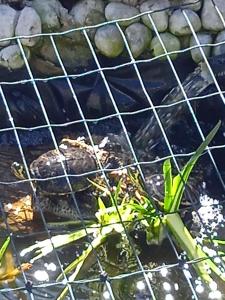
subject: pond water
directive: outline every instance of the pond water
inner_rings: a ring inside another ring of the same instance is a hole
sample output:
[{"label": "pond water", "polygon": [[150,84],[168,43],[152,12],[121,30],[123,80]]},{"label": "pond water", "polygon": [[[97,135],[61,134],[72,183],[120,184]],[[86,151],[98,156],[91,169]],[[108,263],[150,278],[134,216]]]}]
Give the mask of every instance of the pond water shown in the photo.
[{"label": "pond water", "polygon": [[[116,234],[107,244],[92,255],[81,275],[76,281],[71,283],[71,292],[66,299],[140,299],[157,299],[174,300],[187,299],[225,299],[225,286],[218,280],[216,285],[207,288],[198,278],[191,264],[183,264],[183,258],[179,254],[179,249],[174,248],[172,243],[167,239],[159,246],[147,246],[145,236],[141,230],[136,230],[131,237],[133,242],[120,240]],[[21,256],[21,251],[31,245],[55,235],[71,232],[71,227],[52,227],[47,223],[53,220],[58,222],[63,220],[45,213],[40,214],[35,212],[34,220],[26,223],[18,221],[15,215],[14,224],[3,212],[3,207],[21,200],[23,203],[32,199],[32,191],[29,182],[19,183],[12,174],[10,167],[15,160],[21,162],[21,155],[14,140],[6,134],[1,136],[0,157],[0,176],[1,222],[1,244],[11,232],[12,242],[8,254],[0,269],[0,276],[24,262],[30,262],[30,255]],[[8,283],[2,282],[0,289],[0,299],[38,299],[55,299],[65,285],[65,281],[56,282],[56,278],[67,265],[77,257],[88,244],[88,239],[74,243],[51,252],[48,256],[34,262],[32,268],[28,269]],[[194,122],[190,113],[187,117],[185,128],[181,119],[179,125],[173,120],[173,126],[167,127],[168,114],[175,113],[174,109],[167,108],[162,111],[158,110],[162,123],[170,136],[170,143],[175,154],[188,153],[195,150],[201,141],[197,128],[192,129]],[[210,206],[220,206],[220,214],[215,214],[214,219],[218,219],[221,213],[220,223],[215,230],[212,219],[207,226],[212,229],[214,234],[218,231],[219,237],[224,237],[223,226],[224,221],[223,216],[224,190],[218,178],[212,162],[205,154],[198,170],[200,179],[196,188],[207,186],[207,194],[211,197],[218,199],[218,203]],[[224,106],[218,97],[210,97],[200,104],[196,105],[195,114],[205,134],[211,129],[219,119],[225,120],[225,111]],[[29,145],[29,134],[24,140],[21,135],[22,144],[26,159],[28,164],[40,155],[53,147],[49,140],[44,138],[40,144],[38,139],[34,145]],[[157,155],[162,157],[169,154],[166,144],[159,137],[159,131],[155,128],[148,134]],[[213,151],[215,161],[223,180],[225,172],[224,149],[220,147]],[[196,89],[202,93],[204,81],[199,85],[194,85],[196,77],[188,79],[186,87],[188,91],[188,97],[196,95]],[[192,224],[190,217],[192,210],[201,209],[198,201],[197,208],[190,207],[189,217],[184,219],[188,227],[198,234],[201,230],[197,227],[191,228]],[[212,145],[224,145],[224,123],[221,128]],[[179,90],[175,90],[168,97],[172,103],[182,98]],[[156,121],[152,119],[148,129],[151,130],[153,125],[157,126]],[[27,281],[31,283],[26,288],[31,291],[30,295],[24,288]],[[161,169],[162,164],[155,165],[155,171]],[[153,139],[161,140],[156,145]],[[11,269],[3,266],[7,266],[11,262]],[[14,182],[9,184],[3,184],[3,182]],[[103,269],[107,276],[101,273]],[[210,213],[206,209],[208,218]],[[214,212],[219,213],[215,208]],[[149,117],[148,112],[145,116]],[[60,135],[56,138],[61,139]]]},{"label": "pond water", "polygon": [[[80,278],[70,286],[75,299],[113,299],[105,283],[100,281],[100,272],[99,263],[111,279],[110,284],[115,299],[153,299],[148,286],[139,265],[144,267],[146,275],[150,283],[156,299],[192,299],[195,292],[196,299],[221,299],[220,293],[224,294],[224,285],[214,291],[206,288],[198,279],[194,271],[190,265],[184,265],[179,261],[169,240],[165,240],[161,246],[148,246],[145,241],[145,237],[142,232],[136,232],[133,237],[135,248],[134,252],[130,247],[126,248],[116,236],[106,247],[99,250],[91,259],[91,263],[85,267]],[[54,251],[46,257],[35,262],[30,270],[25,270],[25,279],[22,274],[10,283],[2,283],[1,290],[1,299],[35,299],[40,300],[44,298],[49,299],[55,299],[64,286],[63,282],[56,284],[56,277],[61,273],[61,266],[65,267],[80,254],[87,245],[87,239]],[[21,257],[21,251],[29,246],[56,234],[67,233],[72,229],[53,227],[48,233],[46,225],[40,216],[27,224],[10,224],[7,231],[4,224],[5,219],[2,214],[1,243],[10,231],[12,234],[13,245],[9,248],[16,267],[21,263],[29,261],[30,256]],[[1,145],[0,156],[0,178],[5,181],[15,183],[6,185],[0,184],[1,204],[13,203],[21,198],[25,200],[28,195],[33,195],[29,182],[18,184],[10,169],[12,162],[22,160],[18,148],[14,145]],[[23,147],[28,164],[34,159],[51,148],[51,144],[45,145]],[[32,296],[24,291],[25,280],[32,282]],[[45,221],[62,220],[44,213]],[[210,187],[214,184],[215,194],[219,195],[218,190],[214,183],[218,180],[212,180]],[[223,203],[223,197],[220,193],[221,206]],[[192,283],[194,291],[191,289],[188,280]],[[66,299],[74,299],[70,294]],[[135,258],[138,253],[139,261]],[[23,290],[16,291],[17,287]]]}]

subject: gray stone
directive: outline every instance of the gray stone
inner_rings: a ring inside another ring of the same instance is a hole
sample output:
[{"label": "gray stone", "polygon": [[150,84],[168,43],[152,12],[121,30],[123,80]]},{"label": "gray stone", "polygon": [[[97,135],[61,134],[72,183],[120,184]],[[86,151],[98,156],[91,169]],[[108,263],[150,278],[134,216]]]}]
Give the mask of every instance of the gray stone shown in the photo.
[{"label": "gray stone", "polygon": [[189,9],[190,9],[194,11],[199,11],[201,8],[202,4],[202,0],[170,0],[171,6],[177,6],[179,5],[184,7],[182,8]]},{"label": "gray stone", "polygon": [[122,3],[130,5],[136,7],[137,6],[139,2],[142,2],[139,0],[109,0],[109,2],[121,2],[119,3],[123,2]]},{"label": "gray stone", "polygon": [[31,3],[33,8],[34,8],[40,17],[41,18],[42,26],[44,32],[52,32],[59,29],[64,26],[66,27],[67,25],[72,23],[72,19],[69,15],[67,9],[64,8],[58,0],[33,0]]},{"label": "gray stone", "polygon": [[[132,6],[126,4],[114,2],[112,2],[108,4],[105,9],[105,16],[108,21],[112,21],[114,20],[130,18],[134,17],[140,13],[138,9]],[[130,20],[124,21],[119,22],[120,25],[125,27],[130,25],[131,24],[139,21],[140,20],[140,17],[135,18]]]},{"label": "gray stone", "polygon": [[[178,38],[170,33],[166,32],[160,34],[160,37],[168,53],[169,52],[176,51],[180,50],[180,42]],[[153,56],[155,56],[156,57],[160,55],[165,54],[165,52],[162,46],[158,37],[156,36],[152,39],[151,46],[150,46]],[[172,60],[176,58],[178,54],[176,53],[174,53],[169,55]],[[163,60],[166,59],[166,56],[159,58]]]},{"label": "gray stone", "polygon": [[107,25],[97,29],[94,40],[96,46],[102,54],[108,57],[115,57],[119,56],[122,52],[124,48],[124,42],[122,37],[118,29],[115,25]]},{"label": "gray stone", "polygon": [[[224,26],[216,9],[212,1],[213,0],[205,0],[203,6],[201,14],[202,25],[204,29],[212,31],[220,31],[224,29]],[[224,19],[225,17],[225,4],[224,0],[214,0],[215,5],[217,6],[221,13]]]},{"label": "gray stone", "polygon": [[[67,70],[73,70],[77,68],[83,67],[87,67],[89,61],[92,56],[91,52],[88,46],[81,45],[77,45],[73,40],[64,36],[58,36],[54,38],[56,46],[64,65]],[[40,49],[35,47],[31,54],[33,54],[31,62],[29,62],[33,64],[34,60],[35,55],[35,68],[45,74],[51,75],[51,74],[63,74],[59,61],[49,38],[42,40]]]},{"label": "gray stone", "polygon": [[212,53],[214,56],[218,55],[225,54],[225,30],[224,30],[220,32],[219,32],[215,39],[214,43],[219,43],[224,42],[223,44],[215,46],[212,49]]},{"label": "gray stone", "polygon": [[[18,69],[24,66],[24,61],[18,45],[11,45],[4,48],[0,51],[0,65],[7,68],[11,70]],[[30,52],[28,48],[24,48],[27,59],[31,58],[30,57]]]},{"label": "gray stone", "polygon": [[175,10],[170,17],[169,22],[169,29],[172,34],[179,36],[191,34],[192,32],[184,15],[183,12],[185,12],[192,25],[195,32],[198,32],[201,28],[201,21],[198,15],[193,11],[189,9],[183,9],[185,10],[177,9],[179,10]]},{"label": "gray stone", "polygon": [[[100,23],[102,21],[102,17],[104,14],[104,2],[101,0],[79,0],[73,7],[70,12],[70,14],[73,18],[74,21],[77,26],[81,27],[87,25],[93,25]],[[95,18],[91,18],[91,17],[94,13],[95,14]],[[91,24],[90,23],[90,19],[92,19],[92,20]],[[87,23],[88,18],[89,19],[88,24]]]},{"label": "gray stone", "polygon": [[[168,25],[168,10],[164,10],[160,11],[151,13],[151,16],[157,29],[159,32],[163,32],[167,29]],[[142,3],[140,7],[140,12],[143,13],[149,11],[154,11],[167,8],[170,7],[170,4],[168,0],[164,0],[156,2],[157,1],[152,0],[148,0],[148,1]],[[143,23],[151,29],[153,29],[153,27],[148,15],[143,15],[142,18]]]},{"label": "gray stone", "polygon": [[[204,32],[200,32],[196,34],[200,44],[211,44],[213,40],[212,36],[210,33]],[[191,55],[193,60],[197,63],[198,63],[205,60],[204,59],[202,55],[200,50],[197,48],[195,48],[191,50]],[[202,48],[206,57],[208,58],[210,55],[210,48],[212,47],[206,46]],[[190,40],[190,47],[197,45],[196,41],[193,35]]]},{"label": "gray stone", "polygon": [[[73,7],[70,12],[70,15],[73,19],[73,21],[76,27],[81,27],[94,25],[103,23],[105,21],[104,10],[104,4],[102,0],[79,0]],[[87,32],[90,37],[93,41],[96,30],[95,28],[91,29],[87,29]]]},{"label": "gray stone", "polygon": [[135,58],[141,55],[144,51],[150,44],[152,38],[152,34],[150,30],[144,25],[139,23],[135,23],[126,28],[125,33],[130,49],[134,58]]},{"label": "gray stone", "polygon": [[[16,23],[18,18],[18,14],[16,10],[7,5],[0,5],[0,29],[1,27],[0,34],[0,39],[13,37],[14,35]],[[0,47],[6,46],[10,44],[10,41],[1,41],[0,43]]]},{"label": "gray stone", "polygon": [[[35,10],[31,7],[25,7],[21,12],[16,26],[15,33],[17,36],[28,35],[40,34],[41,32],[41,20],[39,16]],[[34,38],[23,38],[21,39],[21,43],[26,46],[31,47],[35,45],[41,37],[36,37]]]}]

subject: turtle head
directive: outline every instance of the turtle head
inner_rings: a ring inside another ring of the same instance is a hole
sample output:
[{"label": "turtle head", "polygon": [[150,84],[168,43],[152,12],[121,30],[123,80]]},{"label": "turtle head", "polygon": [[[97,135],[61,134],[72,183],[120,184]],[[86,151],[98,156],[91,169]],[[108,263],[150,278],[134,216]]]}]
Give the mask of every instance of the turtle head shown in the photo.
[{"label": "turtle head", "polygon": [[23,165],[17,162],[13,162],[11,166],[11,170],[12,172],[17,178],[22,180],[26,179],[27,175],[26,177],[26,173]]}]

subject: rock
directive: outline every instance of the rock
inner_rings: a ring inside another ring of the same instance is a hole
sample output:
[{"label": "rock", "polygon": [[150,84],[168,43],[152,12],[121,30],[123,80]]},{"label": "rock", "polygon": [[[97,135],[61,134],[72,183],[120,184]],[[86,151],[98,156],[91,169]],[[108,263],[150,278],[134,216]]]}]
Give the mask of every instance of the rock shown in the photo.
[{"label": "rock", "polygon": [[188,35],[184,35],[186,36],[180,36],[179,38],[181,46],[181,49],[185,49],[189,47],[190,43],[190,37],[192,36]]},{"label": "rock", "polygon": [[[136,8],[126,4],[114,2],[112,2],[108,4],[105,9],[105,16],[108,21],[112,21],[114,20],[130,18],[135,16],[139,14],[139,10]],[[140,20],[140,17],[135,18],[130,20],[118,22],[122,26],[128,26],[133,23],[137,22]]]},{"label": "rock", "polygon": [[[104,4],[102,0],[79,0],[73,7],[70,12],[70,14],[76,27],[81,27],[94,25],[103,23],[105,21],[104,10]],[[88,29],[87,32],[90,37],[93,41],[96,30],[95,28],[91,29]]]},{"label": "rock", "polygon": [[[5,38],[13,37],[14,35],[16,23],[18,18],[18,14],[16,10],[7,5],[0,5],[0,39]],[[10,41],[1,41],[0,43],[0,47],[6,46],[10,44]]]},{"label": "rock", "polygon": [[[11,45],[4,48],[0,51],[0,65],[7,68],[11,70],[18,69],[24,66],[24,61],[18,45]],[[30,52],[28,48],[24,48],[27,59],[29,60],[30,56]]]},{"label": "rock", "polygon": [[[224,44],[218,45],[213,47],[212,49],[212,53],[214,56],[218,55],[225,54],[225,43]],[[225,31],[224,29],[223,31],[219,32],[214,42],[215,44],[218,43],[225,42]]]},{"label": "rock", "polygon": [[115,25],[107,25],[97,29],[94,39],[96,47],[97,47],[102,54],[108,57],[116,57],[121,54],[124,48],[124,42],[122,37],[118,29]]},{"label": "rock", "polygon": [[129,4],[128,5],[136,7],[138,5],[139,1],[140,0],[109,0],[109,2],[120,2],[121,4],[121,2],[125,4]]},{"label": "rock", "polygon": [[[167,51],[168,52],[176,51],[180,50],[180,42],[178,38],[170,33],[166,32],[167,33],[162,33],[161,32],[160,37],[162,40],[163,44],[164,44]],[[150,47],[154,57],[156,57],[163,54],[165,54],[164,50],[157,36],[155,36],[152,40],[151,45]],[[170,58],[173,59],[175,59],[176,58],[178,54],[176,53],[172,54],[170,54]],[[159,59],[166,59],[166,56],[162,57]]]},{"label": "rock", "polygon": [[[89,61],[92,57],[91,52],[89,48],[78,44],[69,38],[67,38],[64,36],[58,36],[54,38],[56,46],[64,65],[67,70],[74,70],[79,67],[86,67]],[[33,63],[34,57],[35,55],[35,69],[40,71],[45,74],[51,75],[52,70],[54,74],[63,74],[60,65],[59,61],[53,48],[51,42],[49,38],[43,38],[40,48],[34,48],[32,52],[32,59],[30,63],[34,64]]]},{"label": "rock", "polygon": [[[104,2],[101,0],[80,0],[74,5],[69,14],[72,16],[76,26],[81,27],[86,25],[93,25],[100,23],[102,21],[104,14]],[[87,19],[92,19],[92,20],[91,24],[89,20],[88,24],[87,24]],[[95,16],[95,18],[92,17],[93,13]]]},{"label": "rock", "polygon": [[202,4],[202,0],[170,0],[171,6],[183,6],[183,8],[188,9],[190,9],[194,11],[199,11],[201,8]]},{"label": "rock", "polygon": [[[167,29],[168,25],[168,10],[163,10],[161,11],[152,13],[151,15],[156,27],[159,32],[163,32]],[[156,2],[157,1],[152,0],[148,0],[148,1],[142,3],[140,7],[140,12],[143,13],[149,11],[153,11],[163,9],[170,7],[170,4],[168,0],[164,0]],[[151,29],[153,29],[153,27],[148,15],[143,15],[142,18],[143,23]]]},{"label": "rock", "polygon": [[40,17],[41,18],[42,26],[44,32],[52,32],[59,29],[64,26],[66,27],[72,23],[72,19],[69,15],[67,9],[64,8],[58,0],[33,0],[31,3],[32,6],[36,11]]},{"label": "rock", "polygon": [[[15,33],[17,36],[28,35],[40,34],[41,32],[41,20],[39,16],[35,10],[33,8],[29,7],[25,7],[21,12],[16,26]],[[36,37],[34,38],[23,38],[21,39],[21,43],[26,46],[31,47],[35,45],[41,37]]]},{"label": "rock", "polygon": [[225,4],[224,0],[205,0],[203,6],[201,14],[202,25],[204,29],[212,31],[220,31],[224,29],[224,26],[216,9],[213,3],[213,1],[220,11],[224,19],[225,17]]},{"label": "rock", "polygon": [[141,55],[144,51],[150,44],[152,38],[152,34],[150,30],[144,25],[139,23],[135,23],[126,28],[125,33],[130,49],[134,58],[135,58]]},{"label": "rock", "polygon": [[[206,32],[199,32],[198,34],[197,32],[197,37],[201,45],[202,44],[208,44],[212,43],[213,39],[211,34]],[[202,55],[200,50],[197,48],[195,48],[191,50],[191,55],[193,60],[197,63],[198,63],[205,60],[204,59]],[[207,58],[210,56],[210,48],[212,47],[206,46],[202,48]],[[197,45],[197,44],[193,35],[190,40],[190,47]]]},{"label": "rock", "polygon": [[177,9],[179,10],[175,10],[170,17],[169,22],[169,29],[172,34],[179,36],[191,34],[191,29],[188,24],[183,13],[184,12],[186,13],[192,25],[195,32],[198,32],[201,28],[201,21],[198,15],[193,11],[189,9],[183,9],[185,10]]}]

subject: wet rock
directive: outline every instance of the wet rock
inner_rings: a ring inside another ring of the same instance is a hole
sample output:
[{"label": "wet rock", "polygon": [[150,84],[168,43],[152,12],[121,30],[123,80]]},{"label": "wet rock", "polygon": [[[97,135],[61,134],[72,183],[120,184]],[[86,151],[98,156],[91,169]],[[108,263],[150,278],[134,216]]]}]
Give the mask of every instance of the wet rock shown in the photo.
[{"label": "wet rock", "polygon": [[102,54],[108,57],[116,57],[121,54],[124,48],[124,42],[122,37],[118,29],[115,25],[107,25],[97,29],[94,40],[96,46]]},{"label": "wet rock", "polygon": [[[41,20],[39,16],[35,10],[33,8],[29,7],[25,7],[21,12],[16,27],[15,32],[17,36],[23,35],[27,35],[40,34],[41,32]],[[36,37],[34,38],[23,38],[21,39],[21,43],[26,46],[31,47],[35,45],[41,37]]]},{"label": "wet rock", "polygon": [[64,26],[65,27],[66,27],[72,23],[72,19],[69,15],[67,9],[64,8],[58,0],[33,0],[32,2],[32,6],[36,11],[40,17],[41,18],[42,26],[44,32],[52,32],[59,29]]},{"label": "wet rock", "polygon": [[[180,50],[180,42],[178,38],[170,33],[166,32],[167,33],[162,33],[161,32],[160,37],[168,53],[169,52],[176,51]],[[156,57],[163,54],[165,54],[165,52],[157,36],[155,36],[152,40],[151,45],[150,47],[154,57]],[[170,54],[170,58],[173,59],[175,59],[176,58],[178,54],[176,53],[172,54]],[[165,56],[160,59],[166,59],[166,56]]]},{"label": "wet rock", "polygon": [[[141,13],[149,11],[161,10],[163,11],[161,11],[155,12],[151,14],[153,20],[157,29],[159,32],[163,32],[167,29],[168,25],[168,10],[162,10],[163,9],[170,7],[170,4],[168,0],[164,0],[156,2],[157,1],[152,0],[148,0],[148,1],[142,3],[140,7],[140,11]],[[148,15],[143,15],[142,18],[143,23],[151,29],[153,29],[153,27]]]},{"label": "wet rock", "polygon": [[216,9],[213,3],[213,1],[220,11],[224,19],[225,17],[225,4],[224,0],[205,0],[203,6],[201,14],[202,25],[204,29],[212,31],[220,31],[224,29],[224,26]]},{"label": "wet rock", "polygon": [[[18,69],[24,66],[24,61],[18,45],[11,45],[4,48],[0,51],[0,65],[7,68],[11,70]],[[27,59],[31,58],[30,57],[30,52],[28,48],[24,48]]]},{"label": "wet rock", "polygon": [[183,6],[183,8],[188,9],[190,9],[194,11],[199,11],[201,8],[202,4],[202,0],[170,0],[171,6]]},{"label": "wet rock", "polygon": [[152,34],[150,30],[144,25],[139,23],[135,23],[126,28],[125,33],[130,49],[134,58],[135,58],[141,55],[144,51],[150,44],[152,38]]},{"label": "wet rock", "polygon": [[[114,2],[112,2],[108,4],[105,9],[105,15],[107,20],[110,21],[121,19],[124,19],[133,17],[139,14],[139,10],[136,8],[126,4]],[[133,23],[138,22],[140,19],[140,17],[138,17],[131,20],[123,21],[122,21],[118,23],[122,26],[128,26]]]},{"label": "wet rock", "polygon": [[[208,44],[212,43],[213,39],[211,34],[206,32],[199,32],[201,33],[197,33],[197,37],[199,41],[200,44]],[[197,63],[198,63],[205,60],[204,59],[202,55],[200,50],[197,48],[195,48],[191,50],[191,55],[193,60]],[[210,50],[211,50],[209,46],[204,46],[206,47],[202,47],[203,50],[207,58],[208,57],[210,56]],[[193,35],[190,40],[190,47],[197,45],[197,44]]]},{"label": "wet rock", "polygon": [[[0,5],[0,39],[5,38],[13,37],[14,35],[16,23],[18,18],[18,14],[16,10],[7,5]],[[10,41],[1,41],[0,43],[0,47],[9,45],[10,43]]]},{"label": "wet rock", "polygon": [[[217,46],[214,46],[212,49],[212,53],[214,56],[218,55],[225,54],[225,43],[222,44]],[[222,31],[217,35],[215,40],[214,43],[218,43],[225,42],[225,30]]]},{"label": "wet rock", "polygon": [[[169,20],[169,29],[171,33],[178,36],[187,35],[192,33],[190,28],[181,9],[178,9],[173,12]],[[192,25],[195,32],[198,32],[201,28],[201,21],[198,15],[193,11],[189,9],[184,9],[183,11],[185,12]]]}]

